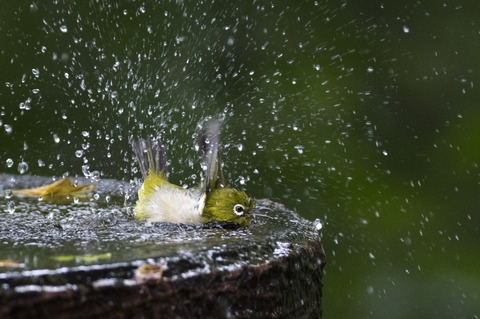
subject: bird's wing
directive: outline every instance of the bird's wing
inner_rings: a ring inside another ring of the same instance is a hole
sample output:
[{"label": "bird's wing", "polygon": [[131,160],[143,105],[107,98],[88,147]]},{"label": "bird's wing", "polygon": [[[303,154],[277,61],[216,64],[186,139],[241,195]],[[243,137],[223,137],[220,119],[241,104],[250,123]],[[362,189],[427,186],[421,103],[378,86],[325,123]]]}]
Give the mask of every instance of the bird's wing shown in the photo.
[{"label": "bird's wing", "polygon": [[200,136],[200,146],[203,151],[203,159],[206,177],[204,188],[205,193],[207,194],[214,189],[221,187],[226,184],[225,183],[221,160],[221,146],[220,142],[221,120],[212,120],[207,123]]}]

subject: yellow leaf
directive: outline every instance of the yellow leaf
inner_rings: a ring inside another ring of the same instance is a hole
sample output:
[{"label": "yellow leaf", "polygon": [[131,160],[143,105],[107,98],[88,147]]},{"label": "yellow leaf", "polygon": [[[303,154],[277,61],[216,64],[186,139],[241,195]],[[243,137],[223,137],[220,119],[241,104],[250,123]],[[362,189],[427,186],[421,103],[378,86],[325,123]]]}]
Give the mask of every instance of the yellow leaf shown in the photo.
[{"label": "yellow leaf", "polygon": [[106,253],[102,254],[97,254],[91,255],[93,254],[79,255],[70,255],[58,256],[50,257],[53,259],[60,262],[66,262],[75,260],[87,262],[93,262],[104,259],[108,259],[111,258],[111,253]]},{"label": "yellow leaf", "polygon": [[62,199],[68,196],[79,197],[84,196],[88,193],[93,192],[97,187],[93,184],[87,184],[79,185],[75,186],[69,178],[64,178],[60,180],[46,186],[30,189],[13,190],[13,194],[21,195],[36,196],[41,196],[45,199]]}]

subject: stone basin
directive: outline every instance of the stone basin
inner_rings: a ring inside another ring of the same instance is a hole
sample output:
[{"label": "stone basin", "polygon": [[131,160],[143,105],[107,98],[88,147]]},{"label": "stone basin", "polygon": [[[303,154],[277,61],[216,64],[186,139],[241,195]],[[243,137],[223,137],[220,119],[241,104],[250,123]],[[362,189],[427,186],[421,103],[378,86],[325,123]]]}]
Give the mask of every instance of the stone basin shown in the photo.
[{"label": "stone basin", "polygon": [[[132,208],[135,202],[135,187],[123,182],[102,179],[96,182],[97,192],[87,198],[70,202],[57,203],[25,197],[0,198],[0,318],[131,318],[190,317],[249,318],[282,317],[321,318],[322,270],[325,264],[325,256],[318,233],[313,224],[282,205],[266,199],[257,201],[258,212],[269,217],[256,217],[248,227],[217,223],[194,226],[165,223],[152,223],[134,220]],[[51,178],[0,174],[0,190],[38,187],[52,182]],[[159,265],[164,269],[162,279],[141,281],[135,278],[136,269],[147,264]],[[13,201],[15,210],[10,209]]]}]

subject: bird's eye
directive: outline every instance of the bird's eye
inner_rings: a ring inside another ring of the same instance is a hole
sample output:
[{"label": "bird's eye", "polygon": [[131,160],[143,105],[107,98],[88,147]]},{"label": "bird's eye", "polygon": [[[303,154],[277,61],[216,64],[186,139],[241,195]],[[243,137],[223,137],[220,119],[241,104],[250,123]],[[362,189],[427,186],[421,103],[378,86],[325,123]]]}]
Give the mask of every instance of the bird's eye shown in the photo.
[{"label": "bird's eye", "polygon": [[244,214],[244,208],[241,204],[237,204],[235,205],[233,210],[236,215],[241,216]]}]

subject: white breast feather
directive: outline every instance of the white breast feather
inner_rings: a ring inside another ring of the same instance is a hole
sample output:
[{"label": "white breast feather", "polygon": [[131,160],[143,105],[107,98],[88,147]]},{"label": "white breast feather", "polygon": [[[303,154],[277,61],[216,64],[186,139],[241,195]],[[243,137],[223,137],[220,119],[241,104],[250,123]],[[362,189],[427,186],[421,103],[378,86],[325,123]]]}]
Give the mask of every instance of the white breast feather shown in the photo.
[{"label": "white breast feather", "polygon": [[201,196],[198,192],[172,187],[165,186],[160,188],[156,188],[155,192],[148,198],[145,199],[145,208],[143,212],[143,217],[147,220],[154,222],[167,222],[192,224],[201,223],[200,209],[202,205]]}]

